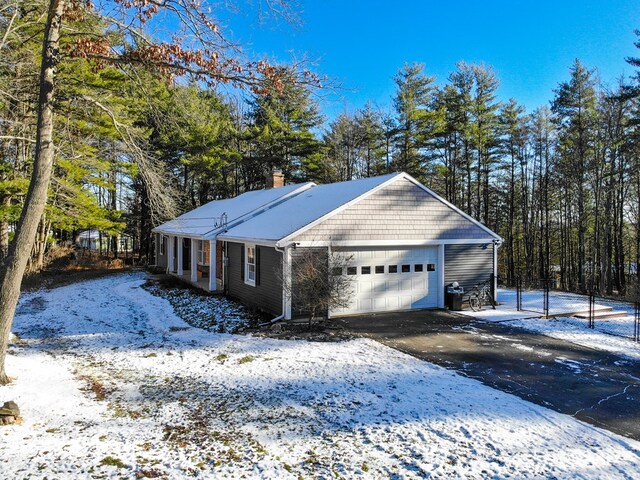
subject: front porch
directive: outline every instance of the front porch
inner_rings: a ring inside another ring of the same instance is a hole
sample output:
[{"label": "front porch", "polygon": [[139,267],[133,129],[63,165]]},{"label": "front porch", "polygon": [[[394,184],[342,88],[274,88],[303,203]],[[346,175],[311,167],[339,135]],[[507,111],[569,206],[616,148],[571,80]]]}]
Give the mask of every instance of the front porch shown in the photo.
[{"label": "front porch", "polygon": [[167,274],[174,276],[185,282],[209,292],[223,291],[222,261],[222,245],[214,239],[210,240],[179,236],[169,236],[168,247]]},{"label": "front porch", "polygon": [[169,274],[178,278],[184,282],[190,284],[207,292],[222,291],[223,288],[221,279],[216,279],[216,289],[210,291],[209,278],[205,277],[199,277],[194,283],[191,278],[190,271],[186,270],[183,275],[178,275],[175,273],[168,272]]}]

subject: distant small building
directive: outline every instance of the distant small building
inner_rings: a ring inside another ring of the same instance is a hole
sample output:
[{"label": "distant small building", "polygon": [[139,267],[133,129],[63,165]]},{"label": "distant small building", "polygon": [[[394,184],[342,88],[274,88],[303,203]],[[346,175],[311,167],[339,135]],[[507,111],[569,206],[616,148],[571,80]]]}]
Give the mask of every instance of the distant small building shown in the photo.
[{"label": "distant small building", "polygon": [[[108,234],[95,229],[82,231],[78,237],[78,244],[81,248],[93,251],[105,251],[109,250],[112,237]],[[118,242],[118,251],[125,252],[131,252],[133,249],[133,238],[129,234],[122,233],[117,236]]]}]

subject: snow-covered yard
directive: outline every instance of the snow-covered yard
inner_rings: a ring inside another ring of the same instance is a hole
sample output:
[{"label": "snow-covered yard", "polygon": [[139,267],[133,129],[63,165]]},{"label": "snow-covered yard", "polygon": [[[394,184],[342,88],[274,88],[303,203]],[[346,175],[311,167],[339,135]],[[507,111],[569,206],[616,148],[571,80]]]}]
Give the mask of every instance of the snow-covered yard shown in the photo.
[{"label": "snow-covered yard", "polygon": [[11,347],[8,368],[19,379],[10,386],[0,388],[1,400],[15,399],[23,410],[24,424],[0,428],[0,461],[2,478],[310,478],[452,478],[640,478],[640,444],[522,400],[366,339],[337,343],[287,341],[207,332],[190,326],[177,317],[168,301],[143,290],[144,274],[128,274],[23,295],[14,327],[23,341]]},{"label": "snow-covered yard", "polygon": [[516,291],[507,289],[498,289],[499,304],[495,310],[488,306],[479,312],[466,310],[459,313],[487,321],[506,322],[512,325],[528,329],[543,334],[593,348],[599,349],[640,360],[640,343],[633,341],[634,317],[634,306],[628,303],[599,299],[596,304],[596,310],[609,306],[616,311],[626,312],[627,316],[619,318],[596,318],[594,330],[589,328],[587,320],[564,315],[573,312],[587,312],[589,308],[588,299],[582,295],[567,293],[550,292],[549,314],[558,316],[548,319],[542,319],[543,291],[524,292],[522,296],[522,311],[517,310]]}]

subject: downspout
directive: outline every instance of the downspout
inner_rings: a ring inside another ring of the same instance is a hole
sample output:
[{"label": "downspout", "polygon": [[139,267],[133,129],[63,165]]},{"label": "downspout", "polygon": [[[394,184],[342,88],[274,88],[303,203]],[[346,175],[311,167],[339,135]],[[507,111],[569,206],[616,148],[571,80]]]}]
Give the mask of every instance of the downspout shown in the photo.
[{"label": "downspout", "polygon": [[[259,325],[261,327],[268,326],[283,320],[286,314],[286,304],[287,306],[286,291],[283,285],[282,292],[282,314],[278,316],[267,322],[263,323]],[[274,248],[274,250],[282,254],[282,266],[284,270],[284,265],[288,247],[280,248],[276,245]],[[283,278],[284,276],[284,272],[283,270]]]}]

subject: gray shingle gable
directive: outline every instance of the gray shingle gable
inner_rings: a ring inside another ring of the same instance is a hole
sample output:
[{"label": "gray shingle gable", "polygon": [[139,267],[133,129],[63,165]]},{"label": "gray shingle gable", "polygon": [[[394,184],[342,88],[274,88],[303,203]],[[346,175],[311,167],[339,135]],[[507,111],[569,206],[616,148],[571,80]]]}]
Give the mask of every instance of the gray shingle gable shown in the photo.
[{"label": "gray shingle gable", "polygon": [[293,241],[348,241],[365,240],[369,241],[382,240],[439,240],[494,239],[489,233],[434,196],[405,178],[398,179],[295,237]]}]

